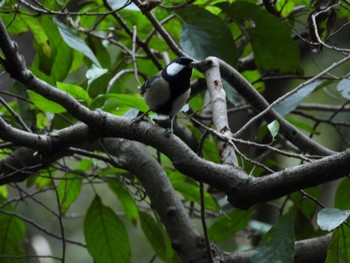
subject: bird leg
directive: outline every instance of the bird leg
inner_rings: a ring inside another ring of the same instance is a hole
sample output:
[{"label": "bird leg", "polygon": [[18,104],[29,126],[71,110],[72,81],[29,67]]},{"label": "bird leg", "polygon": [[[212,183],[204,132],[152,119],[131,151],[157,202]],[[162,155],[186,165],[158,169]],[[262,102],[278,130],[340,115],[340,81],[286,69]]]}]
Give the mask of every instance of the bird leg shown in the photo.
[{"label": "bird leg", "polygon": [[140,116],[135,117],[131,122],[131,124],[142,121],[145,115],[146,115],[152,110],[150,109],[148,110],[140,115]]},{"label": "bird leg", "polygon": [[164,133],[166,137],[169,137],[172,133],[173,135],[173,128],[174,124],[175,116],[171,116],[169,117],[170,119],[170,128],[166,129],[165,133]]}]

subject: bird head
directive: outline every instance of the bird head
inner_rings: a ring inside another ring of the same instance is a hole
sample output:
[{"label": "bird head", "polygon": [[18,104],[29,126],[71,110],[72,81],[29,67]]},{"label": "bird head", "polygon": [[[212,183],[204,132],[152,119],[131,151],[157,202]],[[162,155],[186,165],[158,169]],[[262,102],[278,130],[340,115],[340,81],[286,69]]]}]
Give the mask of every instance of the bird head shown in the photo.
[{"label": "bird head", "polygon": [[170,62],[167,66],[163,71],[163,77],[167,79],[168,78],[170,78],[181,75],[191,75],[193,70],[193,68],[196,64],[194,60],[190,58],[185,56],[182,56]]}]

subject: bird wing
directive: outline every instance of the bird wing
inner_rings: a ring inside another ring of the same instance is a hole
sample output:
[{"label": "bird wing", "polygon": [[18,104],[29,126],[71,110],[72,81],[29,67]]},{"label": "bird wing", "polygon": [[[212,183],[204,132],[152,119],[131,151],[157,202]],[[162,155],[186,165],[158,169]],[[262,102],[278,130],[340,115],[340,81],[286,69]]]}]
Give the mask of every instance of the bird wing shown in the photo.
[{"label": "bird wing", "polygon": [[160,75],[158,74],[150,78],[141,86],[140,91],[141,95],[144,95],[147,89],[155,82],[161,79]]}]

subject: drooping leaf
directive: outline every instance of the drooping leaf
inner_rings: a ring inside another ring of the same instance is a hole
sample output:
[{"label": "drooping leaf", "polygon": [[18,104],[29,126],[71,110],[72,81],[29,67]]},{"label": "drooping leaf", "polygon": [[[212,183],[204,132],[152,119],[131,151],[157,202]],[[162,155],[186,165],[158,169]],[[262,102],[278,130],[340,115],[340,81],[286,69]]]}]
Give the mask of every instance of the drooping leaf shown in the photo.
[{"label": "drooping leaf", "polygon": [[[200,204],[200,191],[198,186],[190,184],[186,182],[177,181],[173,181],[172,184],[175,190],[182,194],[184,197],[186,199],[197,203]],[[218,210],[219,206],[216,200],[209,193],[205,192],[204,191],[204,196],[205,208],[209,210]]]},{"label": "drooping leaf", "polygon": [[58,48],[54,58],[53,57],[53,62],[50,75],[52,77],[53,81],[63,81],[66,77],[70,70],[73,62],[73,54],[74,50],[72,49],[71,49],[61,38],[56,40],[58,42],[59,48]]},{"label": "drooping leaf", "polygon": [[46,56],[46,57],[50,58],[52,54],[52,51],[49,39],[47,34],[43,26],[40,22],[40,20],[34,17],[30,16],[27,16],[23,19],[30,29],[33,34],[35,39],[40,46],[43,52]]},{"label": "drooping leaf", "polygon": [[80,37],[73,33],[73,31],[64,24],[57,19],[55,17],[53,20],[57,27],[63,39],[66,43],[67,45],[76,50],[82,53],[98,66],[101,67],[100,63],[99,62],[94,54],[87,44]]},{"label": "drooping leaf", "polygon": [[349,203],[350,197],[350,190],[349,192],[350,186],[350,181],[348,177],[345,177],[341,182],[339,185],[337,190],[336,193],[334,206],[339,209],[346,210],[346,209],[350,209],[350,201]]},{"label": "drooping leaf", "polygon": [[60,105],[38,94],[33,91],[29,90],[27,90],[28,95],[31,100],[36,107],[44,112],[59,113],[67,112],[66,111],[66,109]]},{"label": "drooping leaf", "polygon": [[96,263],[126,263],[130,262],[131,250],[128,234],[125,226],[122,222],[111,209],[103,204],[99,196],[96,195],[87,212],[84,222],[84,232],[87,248]]},{"label": "drooping leaf", "polygon": [[[24,255],[24,251],[21,247],[20,244],[24,241],[26,232],[26,225],[22,220],[15,216],[4,213],[0,213],[0,255],[17,256]],[[8,257],[10,258],[1,258],[1,262],[6,263],[25,263],[25,257],[21,258],[14,258]],[[0,208],[4,211],[11,212],[15,212],[14,208],[9,205],[5,205],[7,206]],[[0,195],[0,203],[2,203],[6,200]]]},{"label": "drooping leaf", "polygon": [[239,24],[244,25],[253,50],[257,67],[261,69],[284,72],[295,72],[299,71],[300,65],[300,56],[298,47],[291,37],[290,30],[276,17],[254,4],[242,1],[236,1],[232,4],[232,8],[224,11],[231,12],[232,18]]},{"label": "drooping leaf", "polygon": [[350,210],[342,210],[334,208],[324,208],[318,213],[317,222],[321,229],[323,230],[330,231],[334,229],[344,222],[350,215]]},{"label": "drooping leaf", "polygon": [[290,212],[280,218],[278,222],[270,229],[260,242],[252,259],[252,263],[262,263],[277,262],[290,263],[294,262],[294,257],[295,237],[293,227],[293,220],[292,213]]},{"label": "drooping leaf", "polygon": [[65,214],[71,205],[78,197],[80,193],[82,184],[82,178],[75,174],[71,173],[67,173],[59,182],[57,190],[58,194],[62,213]]},{"label": "drooping leaf", "polygon": [[77,85],[67,83],[57,82],[56,84],[58,89],[59,89],[66,92],[71,95],[75,98],[78,99],[82,99],[88,103],[88,105],[91,101],[91,97],[90,99],[89,95],[86,90],[81,87]]},{"label": "drooping leaf", "polygon": [[110,68],[111,66],[111,61],[110,56],[106,48],[103,44],[103,42],[99,39],[95,37],[89,37],[88,36],[87,41],[93,52],[96,56],[98,60],[101,64],[103,68]]},{"label": "drooping leaf", "polygon": [[327,251],[327,257],[325,263],[346,263],[350,262],[350,254],[349,250],[350,246],[350,228],[346,226],[342,226],[337,228],[333,231],[332,237]]},{"label": "drooping leaf", "polygon": [[350,79],[348,78],[342,80],[338,83],[337,88],[338,92],[346,99],[349,100],[350,98]]},{"label": "drooping leaf", "polygon": [[274,140],[276,136],[277,136],[280,128],[280,125],[278,121],[276,120],[273,121],[267,125],[267,127],[271,135],[273,140]]},{"label": "drooping leaf", "polygon": [[325,81],[319,80],[317,80],[307,85],[296,92],[284,100],[274,106],[273,109],[274,109],[282,116],[287,114],[294,110],[300,103],[303,99],[304,99],[309,95]]},{"label": "drooping leaf", "polygon": [[153,217],[146,213],[140,211],[140,219],[141,227],[147,239],[151,245],[155,252],[158,257],[165,262],[169,262],[174,256],[174,251],[171,246],[171,243],[169,238],[165,232],[163,226],[156,221]]},{"label": "drooping leaf", "polygon": [[138,212],[138,208],[136,203],[134,199],[130,194],[124,187],[122,183],[118,180],[108,179],[108,185],[109,187],[117,197],[124,210],[126,218],[131,221],[134,225],[136,225],[139,213]]},{"label": "drooping leaf", "polygon": [[246,211],[235,209],[225,214],[220,216],[215,222],[208,230],[209,239],[215,243],[223,241],[232,236],[239,231],[243,230],[248,224],[251,217],[253,213],[252,211]]},{"label": "drooping leaf", "polygon": [[224,60],[230,64],[235,65],[237,61],[236,46],[232,35],[226,24],[217,16],[204,9],[197,6],[190,7],[177,10],[176,13],[180,18],[183,24],[182,25],[180,37],[180,44],[187,54],[197,59],[203,59],[209,56],[216,56]]}]

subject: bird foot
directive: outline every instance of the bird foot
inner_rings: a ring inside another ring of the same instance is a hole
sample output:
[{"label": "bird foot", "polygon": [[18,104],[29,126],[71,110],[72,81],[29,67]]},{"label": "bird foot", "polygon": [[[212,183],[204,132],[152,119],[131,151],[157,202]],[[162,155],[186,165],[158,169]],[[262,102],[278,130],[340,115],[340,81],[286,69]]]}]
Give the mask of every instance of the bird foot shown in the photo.
[{"label": "bird foot", "polygon": [[148,114],[149,110],[146,112],[145,112],[131,120],[131,121],[130,125],[135,124],[133,123],[139,122],[143,120],[146,114]]},{"label": "bird foot", "polygon": [[169,128],[165,130],[167,131],[164,132],[164,134],[166,137],[170,137],[171,134],[173,134],[173,129]]}]

